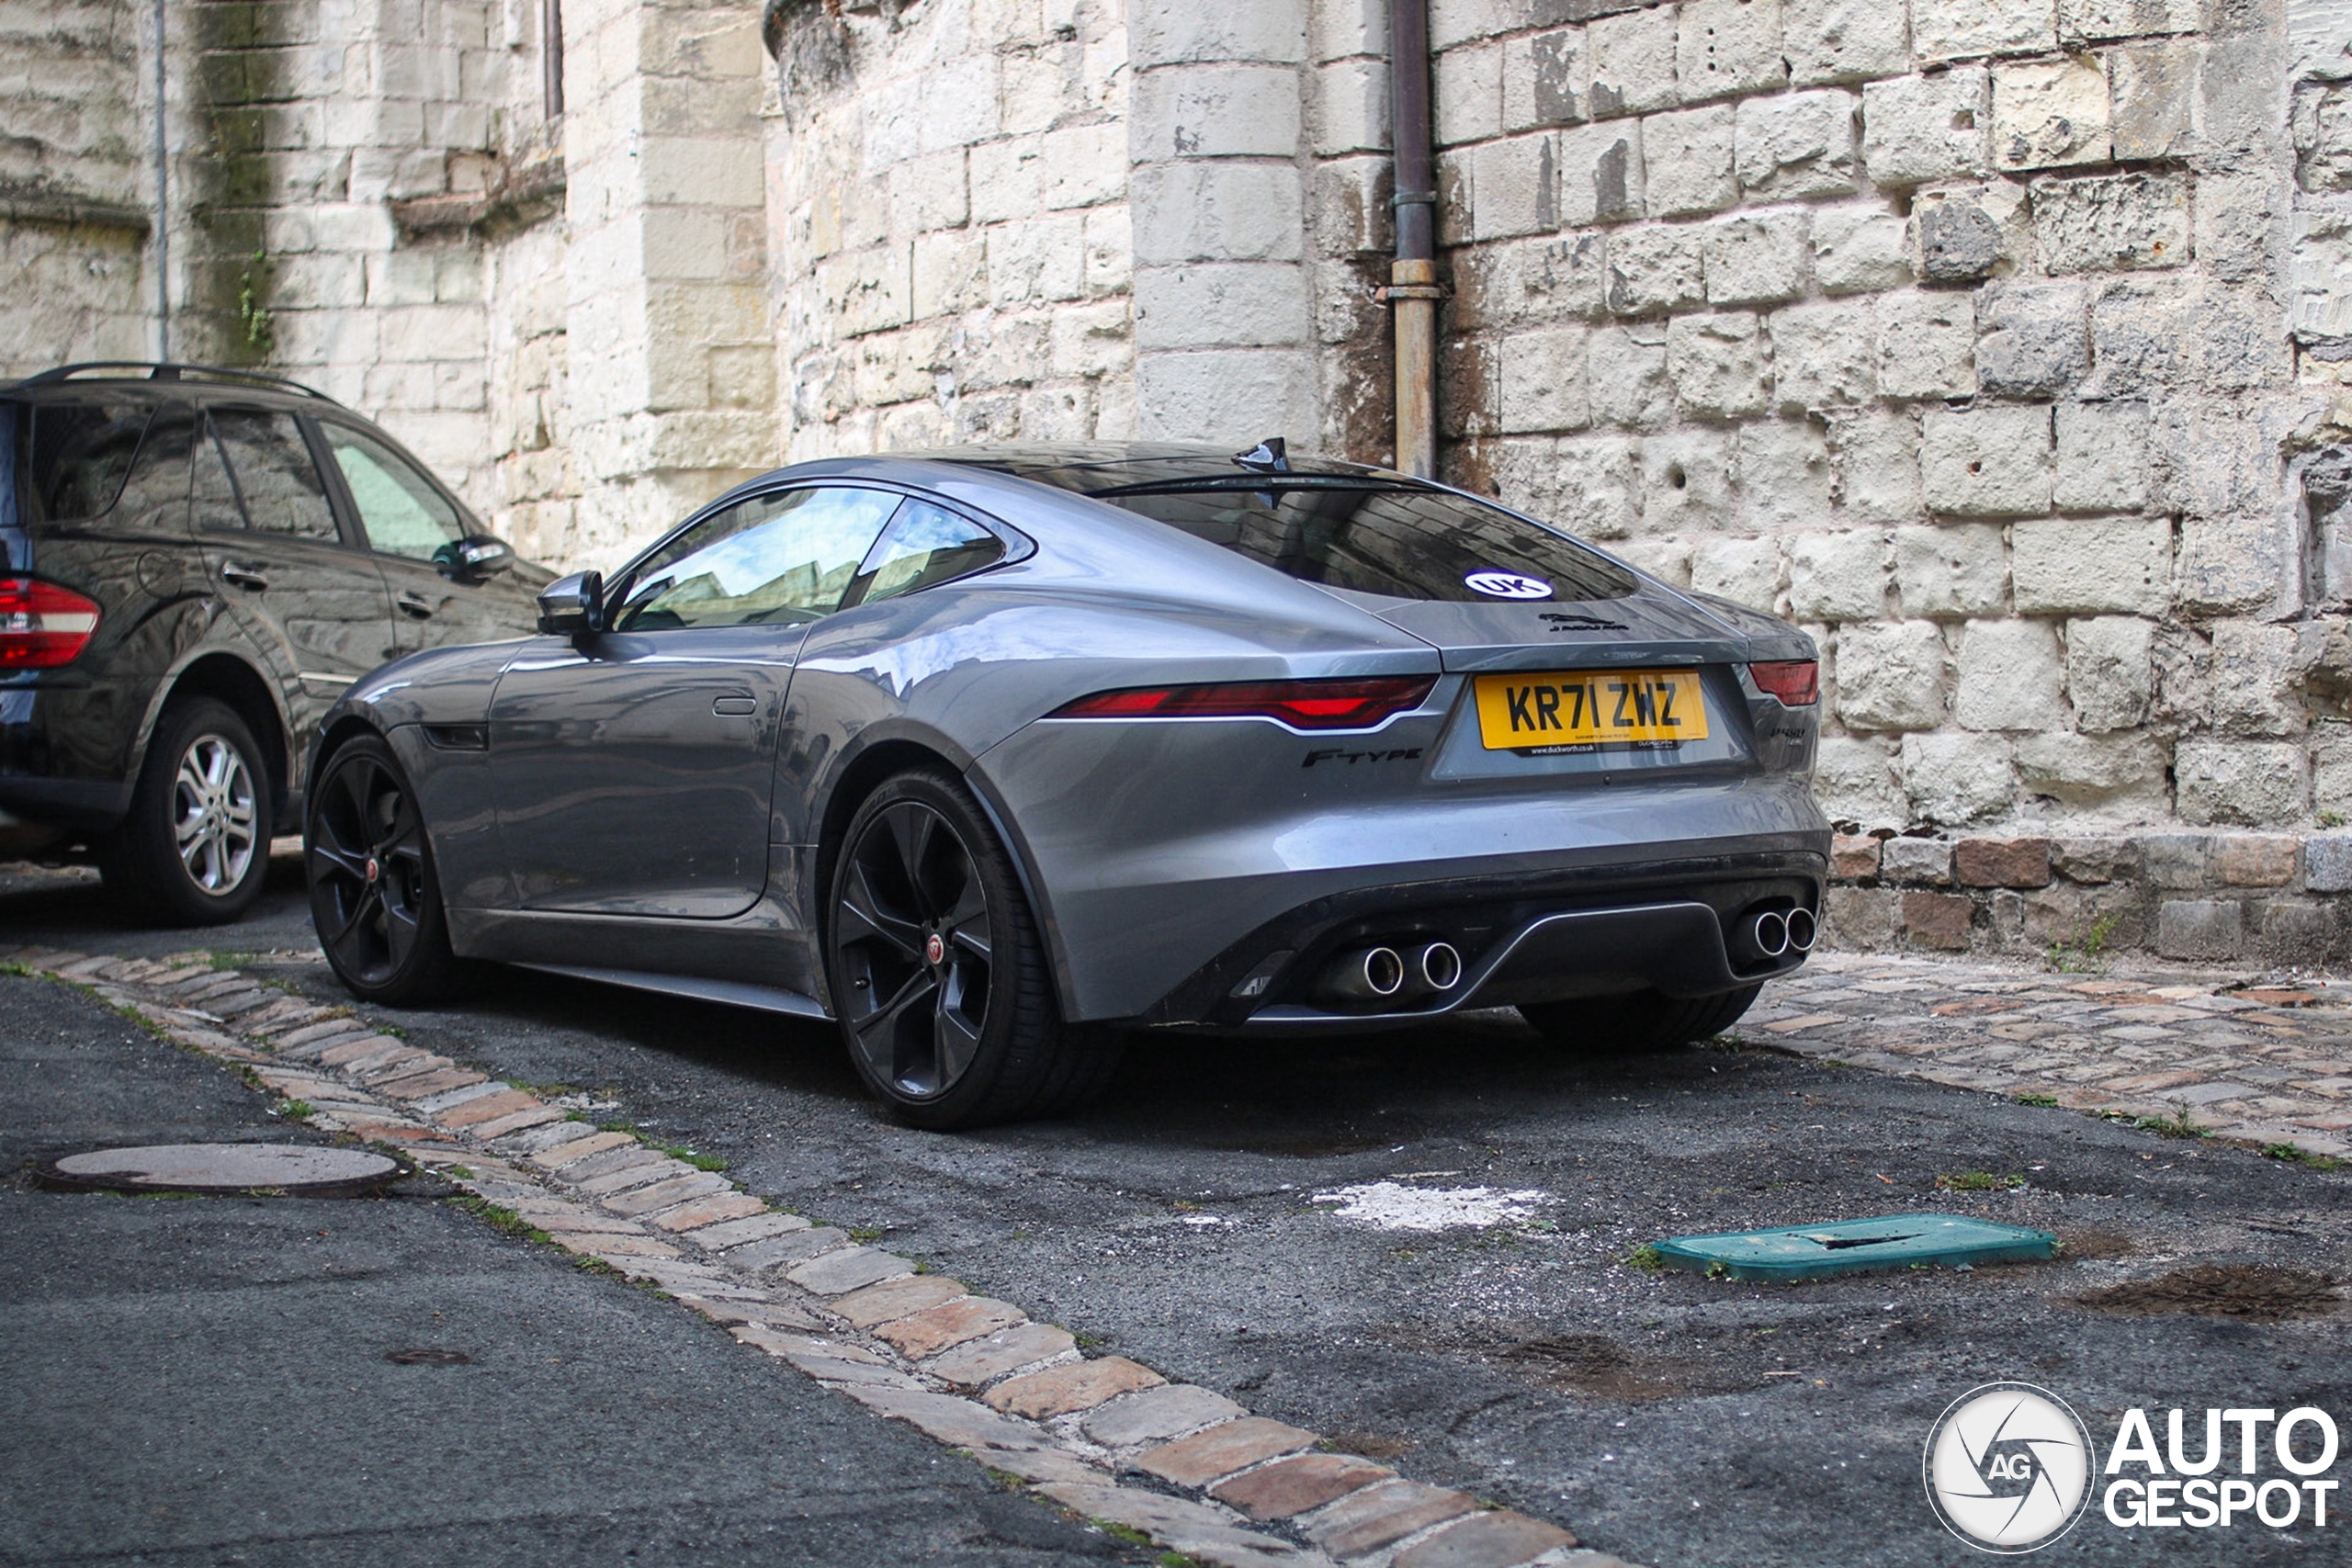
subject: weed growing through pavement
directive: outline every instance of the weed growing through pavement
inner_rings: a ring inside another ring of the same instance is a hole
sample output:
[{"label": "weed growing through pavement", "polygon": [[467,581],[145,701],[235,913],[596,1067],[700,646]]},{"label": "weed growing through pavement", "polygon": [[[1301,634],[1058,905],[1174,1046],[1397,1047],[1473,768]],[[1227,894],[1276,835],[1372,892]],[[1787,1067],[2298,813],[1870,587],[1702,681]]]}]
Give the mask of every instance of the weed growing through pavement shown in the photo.
[{"label": "weed growing through pavement", "polygon": [[298,1099],[288,1099],[279,1102],[273,1110],[273,1114],[290,1120],[306,1120],[314,1113],[314,1109],[308,1101]]},{"label": "weed growing through pavement", "polygon": [[2042,1093],[2021,1093],[2013,1097],[2015,1103],[2024,1106],[2038,1108],[2056,1108],[2059,1102],[2055,1095]]},{"label": "weed growing through pavement", "polygon": [[1662,1271],[1665,1266],[1663,1256],[1655,1245],[1645,1244],[1633,1249],[1622,1261],[1630,1268],[1655,1274]]},{"label": "weed growing through pavement", "polygon": [[624,1120],[609,1120],[594,1123],[598,1131],[616,1133],[634,1138],[649,1148],[703,1171],[714,1173],[723,1172],[729,1168],[729,1162],[723,1157],[699,1153],[686,1146],[658,1142],[637,1124]]},{"label": "weed growing through pavement", "polygon": [[2132,1124],[2137,1128],[2154,1133],[2161,1136],[2182,1139],[2203,1138],[2210,1134],[2192,1121],[2188,1101],[2176,1101],[2173,1114],[2167,1117],[2138,1117]]},{"label": "weed growing through pavement", "polygon": [[2017,1174],[2000,1174],[1973,1170],[1938,1176],[1934,1184],[1939,1190],[1955,1191],[2012,1190],[2025,1188],[2029,1183],[2024,1176]]},{"label": "weed growing through pavement", "polygon": [[2323,809],[2316,814],[2317,825],[2323,829],[2330,829],[2342,828],[2346,825],[2347,818],[2345,813],[2333,809]]},{"label": "weed growing through pavement", "polygon": [[448,1201],[496,1228],[532,1242],[552,1245],[554,1238],[548,1233],[533,1225],[516,1212],[469,1193]]},{"label": "weed growing through pavement", "polygon": [[2056,972],[2089,974],[2104,972],[2106,965],[2105,952],[2119,921],[2119,916],[2111,912],[2100,916],[2080,933],[2073,943],[2053,943],[2047,952],[2048,967]]},{"label": "weed growing through pavement", "polygon": [[885,1234],[883,1229],[872,1227],[849,1227],[845,1233],[852,1241],[863,1244],[871,1243],[882,1239]]},{"label": "weed growing through pavement", "polygon": [[2264,1145],[2260,1151],[2266,1158],[2290,1163],[2300,1163],[2320,1171],[2335,1171],[2345,1163],[2337,1158],[2304,1150],[2293,1144],[2281,1142]]}]

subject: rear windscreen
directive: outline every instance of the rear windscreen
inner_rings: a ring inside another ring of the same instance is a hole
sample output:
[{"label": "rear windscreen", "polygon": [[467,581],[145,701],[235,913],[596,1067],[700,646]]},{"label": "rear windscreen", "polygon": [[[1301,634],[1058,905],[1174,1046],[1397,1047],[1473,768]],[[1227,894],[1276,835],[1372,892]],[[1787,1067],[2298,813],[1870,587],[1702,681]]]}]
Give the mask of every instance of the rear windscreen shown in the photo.
[{"label": "rear windscreen", "polygon": [[1306,581],[1396,598],[1427,601],[1492,601],[1496,594],[1474,588],[1468,580],[1484,575],[1537,579],[1551,591],[1502,595],[1583,601],[1620,598],[1636,587],[1633,574],[1565,536],[1466,496],[1375,483],[1268,478],[1264,480],[1226,479],[1095,492],[1094,498],[1161,522]]}]

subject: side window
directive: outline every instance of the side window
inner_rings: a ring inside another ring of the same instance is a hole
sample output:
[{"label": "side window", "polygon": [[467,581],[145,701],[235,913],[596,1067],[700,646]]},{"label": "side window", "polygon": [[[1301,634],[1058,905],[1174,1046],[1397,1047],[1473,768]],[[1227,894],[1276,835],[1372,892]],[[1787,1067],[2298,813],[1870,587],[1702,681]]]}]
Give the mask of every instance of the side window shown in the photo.
[{"label": "side window", "polygon": [[813,487],[753,497],[706,519],[641,564],[631,575],[614,628],[619,631],[799,623],[815,620],[839,607],[861,564],[900,500],[897,494],[851,487]]},{"label": "side window", "polygon": [[909,500],[900,509],[865,562],[860,575],[865,586],[859,603],[873,603],[952,580],[994,563],[1003,553],[1004,546],[994,535],[962,517],[924,502]]},{"label": "side window", "polygon": [[245,525],[256,533],[332,541],[339,536],[325,490],[298,422],[289,414],[242,410],[215,410],[212,423],[243,510]]},{"label": "side window", "polygon": [[211,422],[198,417],[192,457],[191,511],[197,528],[211,531],[243,530],[245,526],[243,513]]},{"label": "side window", "polygon": [[31,498],[38,516],[54,521],[93,518],[107,513],[115,503],[149,418],[150,405],[138,400],[93,400],[66,402],[36,402],[30,406],[27,458]]},{"label": "side window", "polygon": [[352,496],[369,544],[375,550],[421,560],[448,562],[466,530],[455,510],[412,466],[378,441],[355,429],[332,422],[321,422],[320,427]]},{"label": "side window", "polygon": [[157,412],[149,425],[109,518],[112,528],[183,536],[187,525],[190,492],[190,458],[197,429],[194,412],[185,404],[170,404]]}]

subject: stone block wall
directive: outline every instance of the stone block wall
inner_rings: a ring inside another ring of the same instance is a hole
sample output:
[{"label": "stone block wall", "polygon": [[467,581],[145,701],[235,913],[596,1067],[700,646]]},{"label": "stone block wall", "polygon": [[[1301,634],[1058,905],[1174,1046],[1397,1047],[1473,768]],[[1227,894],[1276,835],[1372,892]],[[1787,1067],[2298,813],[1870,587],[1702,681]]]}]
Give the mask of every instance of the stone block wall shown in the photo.
[{"label": "stone block wall", "polygon": [[1126,6],[1119,0],[791,1],[770,7],[777,77],[767,121],[769,273],[776,300],[777,460],[946,443],[1125,438],[1136,431],[1128,107],[1132,85]]},{"label": "stone block wall", "polygon": [[1826,905],[1832,941],[1847,948],[2042,955],[2063,965],[2086,968],[2123,950],[2147,950],[2169,959],[2215,964],[2323,966],[2352,962],[2352,835],[2172,830],[2060,833],[2046,837],[1841,837],[1835,842],[1835,878]]},{"label": "stone block wall", "polygon": [[2290,65],[2287,18],[2271,7],[2166,0],[1435,0],[1442,235],[1453,267],[1442,402],[1452,476],[1582,532],[1676,582],[1793,616],[1825,649],[1824,804],[1853,831],[2116,822],[2298,829],[2352,807],[2342,613],[2348,586],[2301,483],[2347,358],[2335,288],[2351,269],[2294,234],[2345,231],[2344,87],[2352,16],[2310,20],[2314,44]]},{"label": "stone block wall", "polygon": [[0,310],[0,378],[23,375],[65,361],[140,357],[146,350],[150,323],[141,246],[151,229],[153,196],[144,153],[152,126],[152,89],[138,74],[144,42],[141,17],[111,0],[12,0],[0,14],[0,265],[8,307]]}]

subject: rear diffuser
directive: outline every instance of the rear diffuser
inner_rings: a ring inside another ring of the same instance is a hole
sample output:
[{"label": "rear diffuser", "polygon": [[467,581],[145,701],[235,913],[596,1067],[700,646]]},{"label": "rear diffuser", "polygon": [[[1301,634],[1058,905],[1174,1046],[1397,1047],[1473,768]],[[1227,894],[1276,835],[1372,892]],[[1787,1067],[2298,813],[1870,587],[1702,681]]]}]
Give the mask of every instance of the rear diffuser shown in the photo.
[{"label": "rear diffuser", "polygon": [[2049,1260],[2056,1256],[2057,1237],[2050,1232],[1944,1213],[1914,1213],[1844,1221],[1826,1224],[1673,1237],[1657,1244],[1656,1252],[1665,1265],[1738,1280],[1796,1280],[1920,1266],[1968,1267],[1979,1263]]}]

